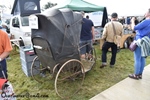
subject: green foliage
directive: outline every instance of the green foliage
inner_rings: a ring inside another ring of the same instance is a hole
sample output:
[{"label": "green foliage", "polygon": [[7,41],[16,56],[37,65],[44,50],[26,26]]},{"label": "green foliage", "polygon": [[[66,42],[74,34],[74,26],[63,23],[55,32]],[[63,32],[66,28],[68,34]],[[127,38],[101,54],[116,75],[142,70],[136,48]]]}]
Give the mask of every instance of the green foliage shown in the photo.
[{"label": "green foliage", "polygon": [[46,2],[48,3],[44,5],[42,9],[43,10],[45,10],[52,7],[57,5],[57,3]]},{"label": "green foliage", "polygon": [[[127,49],[120,49],[122,50],[118,53],[117,54],[116,64],[114,68],[111,68],[108,66],[102,69],[99,68],[99,67],[101,63],[101,50],[99,49],[99,45],[97,45],[95,46],[97,55],[98,58],[95,66],[90,71],[85,74],[85,79],[81,90],[70,99],[68,100],[88,100],[99,93],[110,87],[124,79],[128,77],[128,74],[133,73],[134,69],[134,65],[133,52],[132,52]],[[22,70],[20,59],[19,51],[17,48],[15,51],[14,49],[10,56],[11,58],[12,59],[8,60],[8,71],[9,79],[13,86],[15,91],[16,95],[24,95],[28,93],[31,95],[35,95],[39,93],[41,95],[48,95],[48,98],[38,98],[38,100],[61,100],[61,99],[56,93],[54,87],[54,79],[45,81],[44,83],[39,83],[36,81],[31,77],[27,77]],[[21,97],[23,98],[18,98],[18,100],[34,100],[37,98],[29,97],[31,98]],[[109,51],[107,55],[108,61],[108,65],[110,60],[111,54]],[[150,58],[148,56],[146,65],[150,62]],[[66,91],[71,91],[69,90],[68,90]]]}]

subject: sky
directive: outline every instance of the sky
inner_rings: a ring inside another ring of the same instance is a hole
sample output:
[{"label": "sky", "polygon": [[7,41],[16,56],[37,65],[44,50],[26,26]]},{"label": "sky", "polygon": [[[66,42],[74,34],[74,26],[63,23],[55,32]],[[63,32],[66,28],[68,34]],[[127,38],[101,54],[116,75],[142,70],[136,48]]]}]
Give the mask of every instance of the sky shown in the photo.
[{"label": "sky", "polygon": [[[115,12],[119,13],[117,14],[121,16],[130,15],[144,15],[144,14],[150,6],[149,5],[149,0],[85,0],[85,1],[101,6],[105,6],[107,9],[108,14],[110,14],[114,12]],[[62,2],[64,2],[67,0],[40,0],[41,5],[43,5],[47,3],[49,1],[53,3],[58,3],[58,4]],[[15,0],[0,0],[0,4],[3,4],[7,6],[13,5],[14,1]]]}]

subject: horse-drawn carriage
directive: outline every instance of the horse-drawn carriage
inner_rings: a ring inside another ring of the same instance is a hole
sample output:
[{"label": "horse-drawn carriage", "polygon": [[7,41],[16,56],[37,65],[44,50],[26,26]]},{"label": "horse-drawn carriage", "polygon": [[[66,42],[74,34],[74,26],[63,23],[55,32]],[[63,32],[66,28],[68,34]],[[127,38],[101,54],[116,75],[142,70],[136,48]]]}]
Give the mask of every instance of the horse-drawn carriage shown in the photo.
[{"label": "horse-drawn carriage", "polygon": [[74,94],[80,89],[83,83],[85,75],[85,73],[91,70],[91,69],[94,65],[96,61],[96,55],[95,50],[93,47],[90,53],[92,54],[92,58],[84,60],[80,60],[80,49],[79,45],[80,37],[80,33],[82,25],[82,16],[80,13],[76,13],[69,9],[59,9],[61,10],[55,9],[51,9],[53,10],[48,10],[48,11],[41,14],[30,15],[38,18],[38,28],[36,29],[32,29],[32,36],[31,36],[35,54],[37,55],[34,59],[31,68],[31,73],[34,79],[38,81],[39,82],[44,82],[45,80],[54,79],[55,81],[54,83],[56,92],[59,96],[63,98],[72,96]]}]

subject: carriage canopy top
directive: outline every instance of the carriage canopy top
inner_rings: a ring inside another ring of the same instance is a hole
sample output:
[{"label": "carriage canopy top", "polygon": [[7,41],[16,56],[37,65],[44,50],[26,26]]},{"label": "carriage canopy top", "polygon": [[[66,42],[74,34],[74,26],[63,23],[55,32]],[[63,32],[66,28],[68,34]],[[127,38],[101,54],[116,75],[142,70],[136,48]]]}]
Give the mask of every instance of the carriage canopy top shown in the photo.
[{"label": "carriage canopy top", "polygon": [[[49,48],[51,49],[52,56],[53,54],[53,59],[58,61],[62,59],[69,58],[74,58],[76,54],[77,55],[79,56],[79,51],[78,47],[79,45],[80,35],[82,24],[82,17],[81,13],[76,13],[71,10],[67,8],[63,8],[65,9],[53,9],[46,12],[44,12],[41,14],[36,14],[37,18],[38,16],[38,21],[39,29],[32,29],[32,40],[33,42],[34,38],[41,38],[45,40],[49,44]],[[34,46],[34,41],[33,44]],[[47,56],[46,54],[45,56]]]}]

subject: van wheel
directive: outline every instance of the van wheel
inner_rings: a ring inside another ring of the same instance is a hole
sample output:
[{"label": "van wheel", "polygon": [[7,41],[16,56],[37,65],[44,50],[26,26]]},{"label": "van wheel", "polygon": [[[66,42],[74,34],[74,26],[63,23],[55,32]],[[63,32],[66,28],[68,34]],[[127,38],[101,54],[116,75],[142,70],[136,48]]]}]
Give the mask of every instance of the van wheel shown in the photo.
[{"label": "van wheel", "polygon": [[24,43],[22,39],[19,41],[19,46],[24,46]]}]

